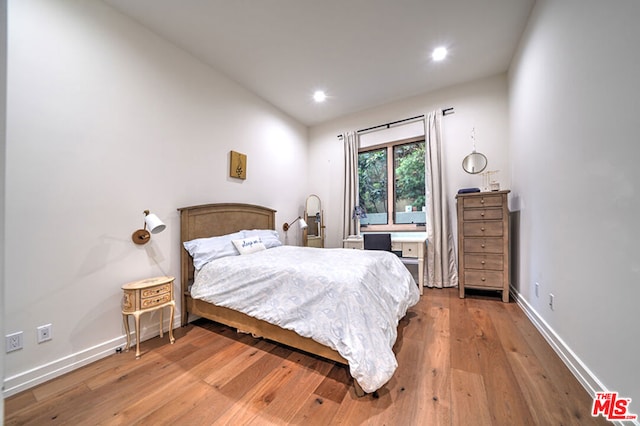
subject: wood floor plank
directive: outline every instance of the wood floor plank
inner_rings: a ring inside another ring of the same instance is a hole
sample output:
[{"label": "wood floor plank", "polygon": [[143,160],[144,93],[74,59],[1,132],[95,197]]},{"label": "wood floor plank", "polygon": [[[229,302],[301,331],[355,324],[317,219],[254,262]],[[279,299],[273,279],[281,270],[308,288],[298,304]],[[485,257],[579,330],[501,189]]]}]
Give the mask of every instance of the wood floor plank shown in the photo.
[{"label": "wood floor plank", "polygon": [[451,367],[459,370],[477,374],[481,374],[481,365],[478,358],[479,355],[475,343],[475,329],[473,325],[472,319],[469,314],[469,298],[460,299],[458,303],[451,303],[450,317],[454,319],[451,323],[450,334],[451,332]]},{"label": "wood floor plank", "polygon": [[[590,410],[585,412],[585,407],[590,408],[593,401],[592,397],[580,384],[571,373],[566,365],[560,361],[559,357],[518,307],[514,304],[505,306],[505,310],[509,312],[511,321],[518,329],[523,340],[531,348],[531,360],[536,366],[543,367],[545,378],[549,380],[563,398],[556,401],[556,405],[566,407],[571,414],[570,419],[580,418],[588,425],[595,420],[590,416]],[[595,421],[599,424],[609,424],[601,417],[597,417]]]},{"label": "wood floor plank", "polygon": [[422,362],[422,389],[418,392],[423,395],[424,400],[416,406],[420,409],[416,415],[427,424],[442,425],[451,423],[451,395],[450,360],[451,356],[450,349],[450,322],[449,309],[434,305],[429,311],[430,331],[425,342],[424,358]]},{"label": "wood floor plank", "polygon": [[590,415],[592,400],[515,303],[504,304],[497,298],[468,294],[465,299],[459,299],[457,289],[427,290],[419,302],[400,323],[394,351],[398,360],[398,368],[389,382],[375,393],[357,399],[345,367],[268,341],[237,333],[231,328],[203,320],[175,330],[176,342],[170,345],[166,336],[142,342],[143,357],[136,361],[134,352],[116,354],[11,397],[5,401],[5,425],[75,424],[204,425],[227,424],[323,425],[327,424],[362,425],[430,424],[434,425],[531,424],[606,424],[602,417],[594,419]]},{"label": "wood floor plank", "polygon": [[504,349],[501,345],[495,328],[486,310],[487,304],[481,301],[469,304],[469,313],[473,321],[475,336],[474,342],[478,352],[482,375],[489,398],[490,410],[495,424],[514,424],[531,425],[535,424],[512,370],[509,365]]},{"label": "wood floor plank", "polygon": [[271,350],[275,348],[274,344],[263,340],[259,340],[250,345],[244,346],[242,351],[234,358],[224,360],[228,362],[221,365],[215,365],[216,368],[212,368],[210,372],[204,379],[204,381],[218,389],[223,387],[236,378],[239,372],[252,368],[257,363]]},{"label": "wood floor plank", "polygon": [[479,374],[456,369],[451,369],[451,376],[452,400],[452,424],[459,425],[463,425],[469,419],[474,419],[474,425],[481,426],[488,426],[492,425],[492,418],[488,401],[488,397],[482,376]]},{"label": "wood floor plank", "polygon": [[294,415],[290,422],[293,425],[318,426],[325,426],[328,424],[334,424],[330,421],[335,418],[335,415],[340,405],[340,403],[327,399],[322,398],[315,394],[311,394],[305,399]]},{"label": "wood floor plank", "polygon": [[[220,423],[247,424],[286,424],[295,415],[296,409],[304,400],[304,394],[308,395],[321,379],[320,374],[314,374],[318,359],[308,355],[292,351],[290,355],[245,394],[242,398],[242,403],[235,405],[216,421]],[[328,369],[324,368],[323,374],[327,373]]]},{"label": "wood floor plank", "polygon": [[[5,425],[40,425],[55,421],[59,424],[65,424],[65,418],[62,414],[67,407],[66,405],[68,401],[73,401],[77,400],[83,396],[90,394],[89,390],[82,382],[78,382],[75,387],[66,389],[66,390],[42,401],[39,401],[30,406],[25,407],[15,412],[7,411],[11,407],[11,403],[6,406],[5,416]],[[72,412],[71,415],[76,414]]]},{"label": "wood floor plank", "polygon": [[325,378],[315,390],[314,393],[315,394],[322,399],[328,399],[338,403],[342,401],[352,385],[352,379],[349,373],[347,366],[341,365],[336,363],[327,374]]}]

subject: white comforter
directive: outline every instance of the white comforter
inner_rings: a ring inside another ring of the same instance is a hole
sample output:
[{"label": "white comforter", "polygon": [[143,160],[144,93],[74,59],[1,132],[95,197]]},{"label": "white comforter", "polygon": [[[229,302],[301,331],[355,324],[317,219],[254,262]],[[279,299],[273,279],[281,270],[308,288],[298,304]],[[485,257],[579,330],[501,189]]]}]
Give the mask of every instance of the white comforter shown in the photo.
[{"label": "white comforter", "polygon": [[398,365],[392,350],[396,339],[398,322],[419,299],[419,291],[413,278],[397,256],[389,252],[342,249],[323,249],[287,246],[281,246],[247,255],[225,257],[205,264],[197,275],[191,290],[192,297],[236,310],[313,339],[339,352],[349,363],[351,374],[367,393],[380,389],[392,376]]}]

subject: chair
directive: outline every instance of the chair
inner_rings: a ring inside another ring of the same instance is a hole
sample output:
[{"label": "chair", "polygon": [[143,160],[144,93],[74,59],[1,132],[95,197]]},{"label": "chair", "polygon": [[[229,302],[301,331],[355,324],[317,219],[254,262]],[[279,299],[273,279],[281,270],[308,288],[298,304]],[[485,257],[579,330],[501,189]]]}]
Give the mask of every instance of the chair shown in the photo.
[{"label": "chair", "polygon": [[364,250],[376,250],[391,251],[391,235],[387,233],[388,234],[363,234],[364,238]]}]

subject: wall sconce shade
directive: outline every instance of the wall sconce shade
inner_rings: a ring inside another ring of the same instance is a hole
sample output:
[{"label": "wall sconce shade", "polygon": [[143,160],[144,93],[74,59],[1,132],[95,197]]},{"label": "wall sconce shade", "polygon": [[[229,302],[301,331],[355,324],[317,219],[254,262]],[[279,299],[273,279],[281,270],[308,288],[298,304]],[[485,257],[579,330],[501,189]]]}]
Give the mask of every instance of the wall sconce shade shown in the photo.
[{"label": "wall sconce shade", "polygon": [[149,210],[145,210],[144,213],[145,217],[144,222],[144,228],[136,230],[132,235],[132,241],[136,244],[145,244],[150,241],[150,233],[156,234],[162,232],[167,226],[154,214],[150,214]]},{"label": "wall sconce shade", "polygon": [[162,232],[167,226],[154,214],[147,214],[145,218],[145,223],[148,229],[152,234],[156,234]]},{"label": "wall sconce shade", "polygon": [[286,233],[289,229],[291,225],[292,226],[297,220],[299,223],[300,229],[304,229],[308,228],[308,224],[306,222],[303,218],[299,216],[295,220],[291,222],[291,224],[285,222],[283,225],[283,229]]}]

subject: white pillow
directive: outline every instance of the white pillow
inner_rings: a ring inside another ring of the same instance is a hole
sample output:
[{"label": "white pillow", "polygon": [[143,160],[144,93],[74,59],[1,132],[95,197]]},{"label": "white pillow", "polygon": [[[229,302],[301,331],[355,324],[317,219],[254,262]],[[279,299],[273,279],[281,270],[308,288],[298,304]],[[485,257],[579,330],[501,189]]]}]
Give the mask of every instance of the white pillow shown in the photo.
[{"label": "white pillow", "polygon": [[265,245],[261,241],[260,237],[249,237],[251,238],[237,239],[232,241],[232,242],[241,255],[249,254],[264,250],[266,249]]},{"label": "white pillow", "polygon": [[253,230],[243,230],[245,238],[252,237],[260,237],[261,241],[267,249],[283,245],[280,240],[278,232],[274,230],[264,229],[255,229]]},{"label": "white pillow", "polygon": [[198,270],[207,263],[218,258],[229,256],[234,256],[239,254],[232,242],[232,240],[245,237],[241,231],[236,233],[215,237],[195,239],[190,241],[184,242],[183,245],[193,258],[194,267]]}]

